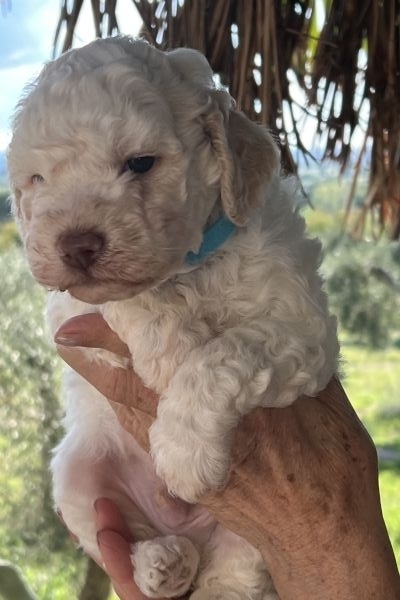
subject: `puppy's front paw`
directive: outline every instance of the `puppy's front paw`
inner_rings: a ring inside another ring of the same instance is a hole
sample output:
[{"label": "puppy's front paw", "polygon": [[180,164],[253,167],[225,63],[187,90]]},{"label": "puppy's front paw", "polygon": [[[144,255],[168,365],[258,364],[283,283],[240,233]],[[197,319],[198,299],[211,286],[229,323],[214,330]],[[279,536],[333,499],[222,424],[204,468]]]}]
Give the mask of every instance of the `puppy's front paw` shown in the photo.
[{"label": "puppy's front paw", "polygon": [[188,591],[198,570],[199,560],[199,553],[189,539],[182,537],[171,535],[135,544],[132,548],[133,552],[131,558],[134,568],[134,580],[143,593],[150,598],[173,597],[179,597]]},{"label": "puppy's front paw", "polygon": [[195,503],[207,489],[220,489],[225,485],[228,475],[230,464],[229,444],[225,444],[223,438],[212,444],[203,440],[191,432],[183,431],[179,439],[173,439],[157,419],[149,431],[151,452],[157,474],[165,483],[170,493],[190,503]]}]

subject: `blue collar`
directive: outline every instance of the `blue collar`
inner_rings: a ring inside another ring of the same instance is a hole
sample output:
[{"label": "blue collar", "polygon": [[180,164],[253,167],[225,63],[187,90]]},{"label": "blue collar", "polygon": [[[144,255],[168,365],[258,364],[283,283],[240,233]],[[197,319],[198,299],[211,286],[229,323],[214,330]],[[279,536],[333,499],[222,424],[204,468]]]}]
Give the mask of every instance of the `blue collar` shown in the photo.
[{"label": "blue collar", "polygon": [[196,265],[202,261],[226,242],[236,229],[235,224],[230,221],[226,216],[221,216],[215,223],[205,230],[202,243],[199,249],[198,253],[188,252],[185,259],[185,263],[191,265]]}]

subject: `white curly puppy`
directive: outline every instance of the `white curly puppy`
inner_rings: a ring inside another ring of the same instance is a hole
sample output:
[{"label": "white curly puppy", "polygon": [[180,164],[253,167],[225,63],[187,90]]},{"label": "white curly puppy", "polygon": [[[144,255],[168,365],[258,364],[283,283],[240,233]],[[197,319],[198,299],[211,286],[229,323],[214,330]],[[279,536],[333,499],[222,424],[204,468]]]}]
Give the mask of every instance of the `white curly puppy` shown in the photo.
[{"label": "white curly puppy", "polygon": [[214,522],[199,506],[181,503],[187,519],[177,519],[172,506],[158,493],[161,478],[174,496],[194,504],[205,490],[223,487],[229,475],[232,434],[240,418],[257,406],[287,406],[303,394],[314,395],[325,386],[337,368],[338,347],[335,319],[329,315],[319,273],[320,243],[306,238],[304,223],[293,204],[294,186],[280,177],[278,152],[267,131],[238,112],[226,90],[217,88],[205,57],[187,48],[164,54],[142,41],[117,38],[97,41],[66,54],[47,65],[21,101],[15,119],[8,160],[14,208],[34,278],[52,291],[49,304],[49,320],[54,331],[69,316],[98,310],[131,350],[135,372],[161,397],[157,418],[150,431],[151,459],[121,427],[107,401],[73,371],[66,376],[66,436],[56,450],[52,464],[55,499],[70,530],[76,534],[85,550],[98,557],[92,504],[99,495],[115,499],[138,538],[142,540],[132,549],[136,581],[147,596],[180,596],[191,587],[195,600],[210,598],[277,599],[259,552]]}]

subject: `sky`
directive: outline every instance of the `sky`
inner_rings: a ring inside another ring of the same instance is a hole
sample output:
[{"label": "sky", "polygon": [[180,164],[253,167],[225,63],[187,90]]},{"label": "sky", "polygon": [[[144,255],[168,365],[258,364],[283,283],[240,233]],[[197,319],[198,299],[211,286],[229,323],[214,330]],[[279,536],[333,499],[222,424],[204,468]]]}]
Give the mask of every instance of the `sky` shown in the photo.
[{"label": "sky", "polygon": [[[51,59],[53,40],[61,4],[61,0],[0,0],[0,151],[5,149],[9,140],[10,119],[25,84],[37,75],[44,63]],[[132,0],[118,0],[118,11],[117,15],[121,32],[135,35],[140,27],[140,19],[134,6]],[[91,12],[90,2],[85,0],[86,9],[78,22],[76,35],[74,41],[74,46],[78,47],[94,39],[94,30]]]},{"label": "sky", "polygon": [[[52,58],[52,45],[61,4],[61,0],[0,0],[0,152],[4,150],[8,144],[10,137],[10,119],[25,84],[36,76],[44,63]],[[132,0],[117,0],[118,11],[117,16],[120,27],[122,33],[138,34],[141,22]],[[75,48],[94,39],[94,30],[89,0],[84,0],[84,11],[79,20],[74,41]],[[301,98],[300,103],[305,102]]]},{"label": "sky", "polygon": [[[61,0],[0,0],[0,152],[4,151],[10,139],[10,119],[25,84],[36,76],[45,62],[51,59],[53,40],[61,4]],[[141,22],[132,0],[117,0],[118,11],[117,16],[121,32],[134,35],[138,33]],[[94,40],[94,27],[89,0],[84,0],[84,10],[78,22],[73,46],[77,47]],[[307,148],[312,146],[316,124],[315,119],[307,118],[303,124],[302,139]],[[301,106],[305,105],[304,92],[294,86],[293,94]],[[322,25],[324,15],[321,8],[321,3],[317,1],[319,8],[319,19]],[[354,139],[355,145],[360,144],[363,136],[356,133]],[[289,132],[291,128],[290,118],[286,124],[286,114],[285,123]],[[368,107],[361,113],[365,113],[364,121],[367,122]]]}]

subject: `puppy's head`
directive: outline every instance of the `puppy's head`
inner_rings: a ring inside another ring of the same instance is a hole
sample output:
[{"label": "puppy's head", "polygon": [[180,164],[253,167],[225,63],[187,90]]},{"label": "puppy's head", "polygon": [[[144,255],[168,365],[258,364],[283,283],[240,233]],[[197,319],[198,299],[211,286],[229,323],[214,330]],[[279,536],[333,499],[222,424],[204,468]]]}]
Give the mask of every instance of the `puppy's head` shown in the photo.
[{"label": "puppy's head", "polygon": [[87,302],[96,303],[129,297],[162,281],[181,269],[188,251],[197,251],[201,243],[203,229],[214,206],[219,200],[227,216],[239,226],[244,225],[254,210],[262,203],[266,185],[278,163],[277,151],[267,133],[233,109],[230,94],[215,87],[209,65],[203,56],[192,50],[182,49],[165,54],[142,42],[123,37],[94,41],[84,48],[71,51],[46,66],[34,84],[29,86],[17,109],[8,157],[14,209],[33,274],[40,283],[51,288],[69,290],[71,294]]}]

